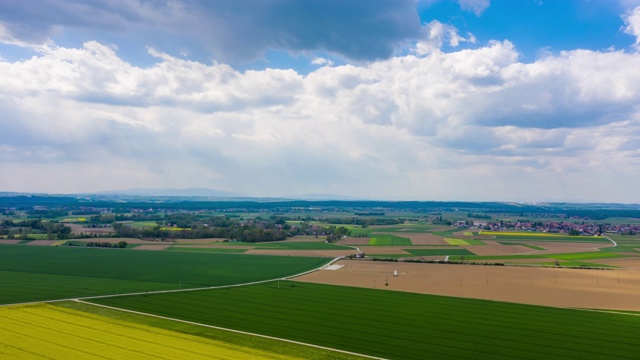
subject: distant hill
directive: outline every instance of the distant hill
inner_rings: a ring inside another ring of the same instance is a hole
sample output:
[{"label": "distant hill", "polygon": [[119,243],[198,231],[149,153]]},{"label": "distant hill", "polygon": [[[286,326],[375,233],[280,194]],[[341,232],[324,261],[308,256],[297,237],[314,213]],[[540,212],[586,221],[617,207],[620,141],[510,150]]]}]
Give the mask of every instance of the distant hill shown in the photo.
[{"label": "distant hill", "polygon": [[225,191],[212,189],[202,188],[169,189],[168,189],[133,188],[133,189],[105,191],[94,193],[97,195],[120,196],[143,196],[180,197],[241,197],[242,195],[236,193]]}]

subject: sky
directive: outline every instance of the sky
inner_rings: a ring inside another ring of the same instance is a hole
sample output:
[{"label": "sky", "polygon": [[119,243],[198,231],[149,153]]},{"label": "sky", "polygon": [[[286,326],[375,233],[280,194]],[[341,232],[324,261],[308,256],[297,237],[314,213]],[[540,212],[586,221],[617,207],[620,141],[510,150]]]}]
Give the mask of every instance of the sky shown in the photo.
[{"label": "sky", "polygon": [[255,197],[291,197],[321,194],[359,199],[461,201],[640,203],[640,0],[31,0],[0,0],[0,191],[71,194],[140,188],[170,189],[209,188]]}]

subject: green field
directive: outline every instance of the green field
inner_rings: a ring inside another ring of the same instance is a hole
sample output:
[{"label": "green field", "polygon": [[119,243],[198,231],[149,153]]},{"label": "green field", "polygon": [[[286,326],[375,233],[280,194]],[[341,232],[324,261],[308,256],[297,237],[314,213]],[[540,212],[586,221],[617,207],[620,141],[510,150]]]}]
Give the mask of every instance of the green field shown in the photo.
[{"label": "green field", "polygon": [[373,246],[411,246],[412,244],[410,239],[394,235],[388,234],[381,234],[375,233],[377,234],[373,234],[368,243],[368,245]]},{"label": "green field", "polygon": [[141,228],[151,228],[159,225],[156,221],[131,221],[129,222],[123,222],[124,225],[132,227]]},{"label": "green field", "polygon": [[326,263],[328,259],[303,257],[246,255],[236,254],[165,251],[139,251],[124,249],[104,249],[96,248],[2,245],[0,253],[0,300],[2,304],[119,293],[213,286],[243,283],[276,278],[295,274],[318,267]]},{"label": "green field", "polygon": [[97,299],[93,302],[202,323],[252,332],[392,359],[456,358],[493,359],[634,359],[640,351],[637,335],[640,331],[640,317],[620,314],[594,312],[479,300],[379,290],[282,281],[279,287],[274,283],[206,291]]},{"label": "green field", "polygon": [[485,243],[479,240],[473,239],[465,239],[453,238],[445,237],[444,240],[450,245],[464,246],[471,245],[486,245]]},{"label": "green field", "polygon": [[227,248],[205,247],[190,247],[186,246],[182,247],[172,246],[165,250],[172,251],[197,252],[214,253],[244,253],[249,249],[233,248]]},{"label": "green field", "polygon": [[349,250],[350,248],[346,246],[338,245],[330,243],[326,243],[323,241],[314,241],[312,242],[283,242],[263,243],[259,243],[255,244],[255,249],[262,249],[285,250]]}]

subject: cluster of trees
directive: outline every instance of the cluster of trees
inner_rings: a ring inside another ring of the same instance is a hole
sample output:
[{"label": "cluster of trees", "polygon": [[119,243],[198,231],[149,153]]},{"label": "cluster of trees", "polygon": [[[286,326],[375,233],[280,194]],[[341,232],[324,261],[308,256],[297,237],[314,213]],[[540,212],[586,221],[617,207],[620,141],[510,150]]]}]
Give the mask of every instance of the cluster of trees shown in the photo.
[{"label": "cluster of trees", "polygon": [[39,219],[30,219],[22,221],[3,220],[0,226],[0,235],[5,236],[9,239],[21,239],[28,240],[30,234],[47,234],[47,239],[51,240],[56,239],[69,239],[71,232],[71,228],[61,223],[53,221],[43,221]]},{"label": "cluster of trees", "polygon": [[322,223],[331,224],[349,224],[358,225],[364,227],[372,226],[389,225],[393,225],[405,223],[405,219],[401,218],[372,218],[350,217],[345,217],[343,218],[319,218],[318,221]]},{"label": "cluster of trees", "polygon": [[68,210],[59,208],[54,209],[30,209],[26,210],[26,214],[31,218],[54,218],[68,216],[69,212]]},{"label": "cluster of trees", "polygon": [[190,239],[203,238],[223,238],[233,240],[248,242],[260,242],[284,240],[288,235],[287,231],[278,229],[267,229],[253,225],[241,225],[237,223],[228,226],[220,227],[204,226],[196,224],[181,224],[189,230],[172,230],[158,226],[147,228],[136,228],[127,226],[120,223],[115,223],[114,228],[118,237],[150,238],[166,240],[182,238]]},{"label": "cluster of trees", "polygon": [[163,214],[132,213],[134,214],[124,213],[100,213],[89,217],[88,222],[94,224],[111,224],[118,221],[163,221],[164,219]]},{"label": "cluster of trees", "polygon": [[335,226],[331,226],[325,230],[327,237],[326,241],[330,242],[334,242],[339,240],[344,236],[345,236],[349,235],[350,231],[346,228],[342,226],[336,228]]},{"label": "cluster of trees", "polygon": [[87,242],[85,246],[90,247],[114,248],[126,248],[128,244],[126,241],[119,241],[118,243],[100,242]]}]

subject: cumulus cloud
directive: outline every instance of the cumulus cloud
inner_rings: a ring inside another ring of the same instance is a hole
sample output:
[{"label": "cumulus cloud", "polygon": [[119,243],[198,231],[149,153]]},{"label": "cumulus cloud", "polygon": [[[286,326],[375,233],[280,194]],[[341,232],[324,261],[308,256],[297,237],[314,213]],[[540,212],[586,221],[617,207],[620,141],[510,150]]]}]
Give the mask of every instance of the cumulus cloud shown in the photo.
[{"label": "cumulus cloud", "polygon": [[625,33],[636,37],[635,44],[636,49],[640,49],[640,6],[639,6],[629,11],[623,16],[623,21],[624,19],[626,25],[624,28]]},{"label": "cumulus cloud", "polygon": [[[379,198],[383,187],[386,198],[497,200],[542,200],[525,197],[538,192],[548,199],[575,200],[580,192],[593,191],[590,200],[631,202],[623,187],[640,176],[640,106],[640,57],[638,53],[577,50],[548,56],[531,63],[523,63],[514,45],[506,40],[471,49],[445,53],[435,48],[423,56],[406,55],[359,65],[323,66],[305,76],[290,70],[237,71],[225,64],[187,61],[150,48],[149,52],[159,62],[142,68],[122,59],[115,48],[93,41],[78,48],[52,48],[28,60],[0,62],[0,141],[0,184],[7,190],[72,192],[144,186],[151,181],[158,187],[214,187],[255,196],[312,193],[340,193]],[[60,180],[53,176],[38,181],[35,173],[71,173]],[[482,187],[470,188],[466,180],[474,177]]]},{"label": "cumulus cloud", "polygon": [[490,5],[490,0],[458,0],[460,5],[463,10],[470,11],[474,13],[479,17]]},{"label": "cumulus cloud", "polygon": [[331,66],[335,63],[333,61],[325,58],[320,57],[316,57],[312,59],[311,63],[315,65],[326,66]]},{"label": "cumulus cloud", "polygon": [[462,42],[476,43],[476,38],[470,33],[466,39],[458,34],[458,30],[454,26],[443,24],[436,20],[434,20],[422,27],[423,37],[417,43],[415,47],[414,52],[419,55],[424,55],[441,48],[445,44],[451,47],[457,47]]}]

